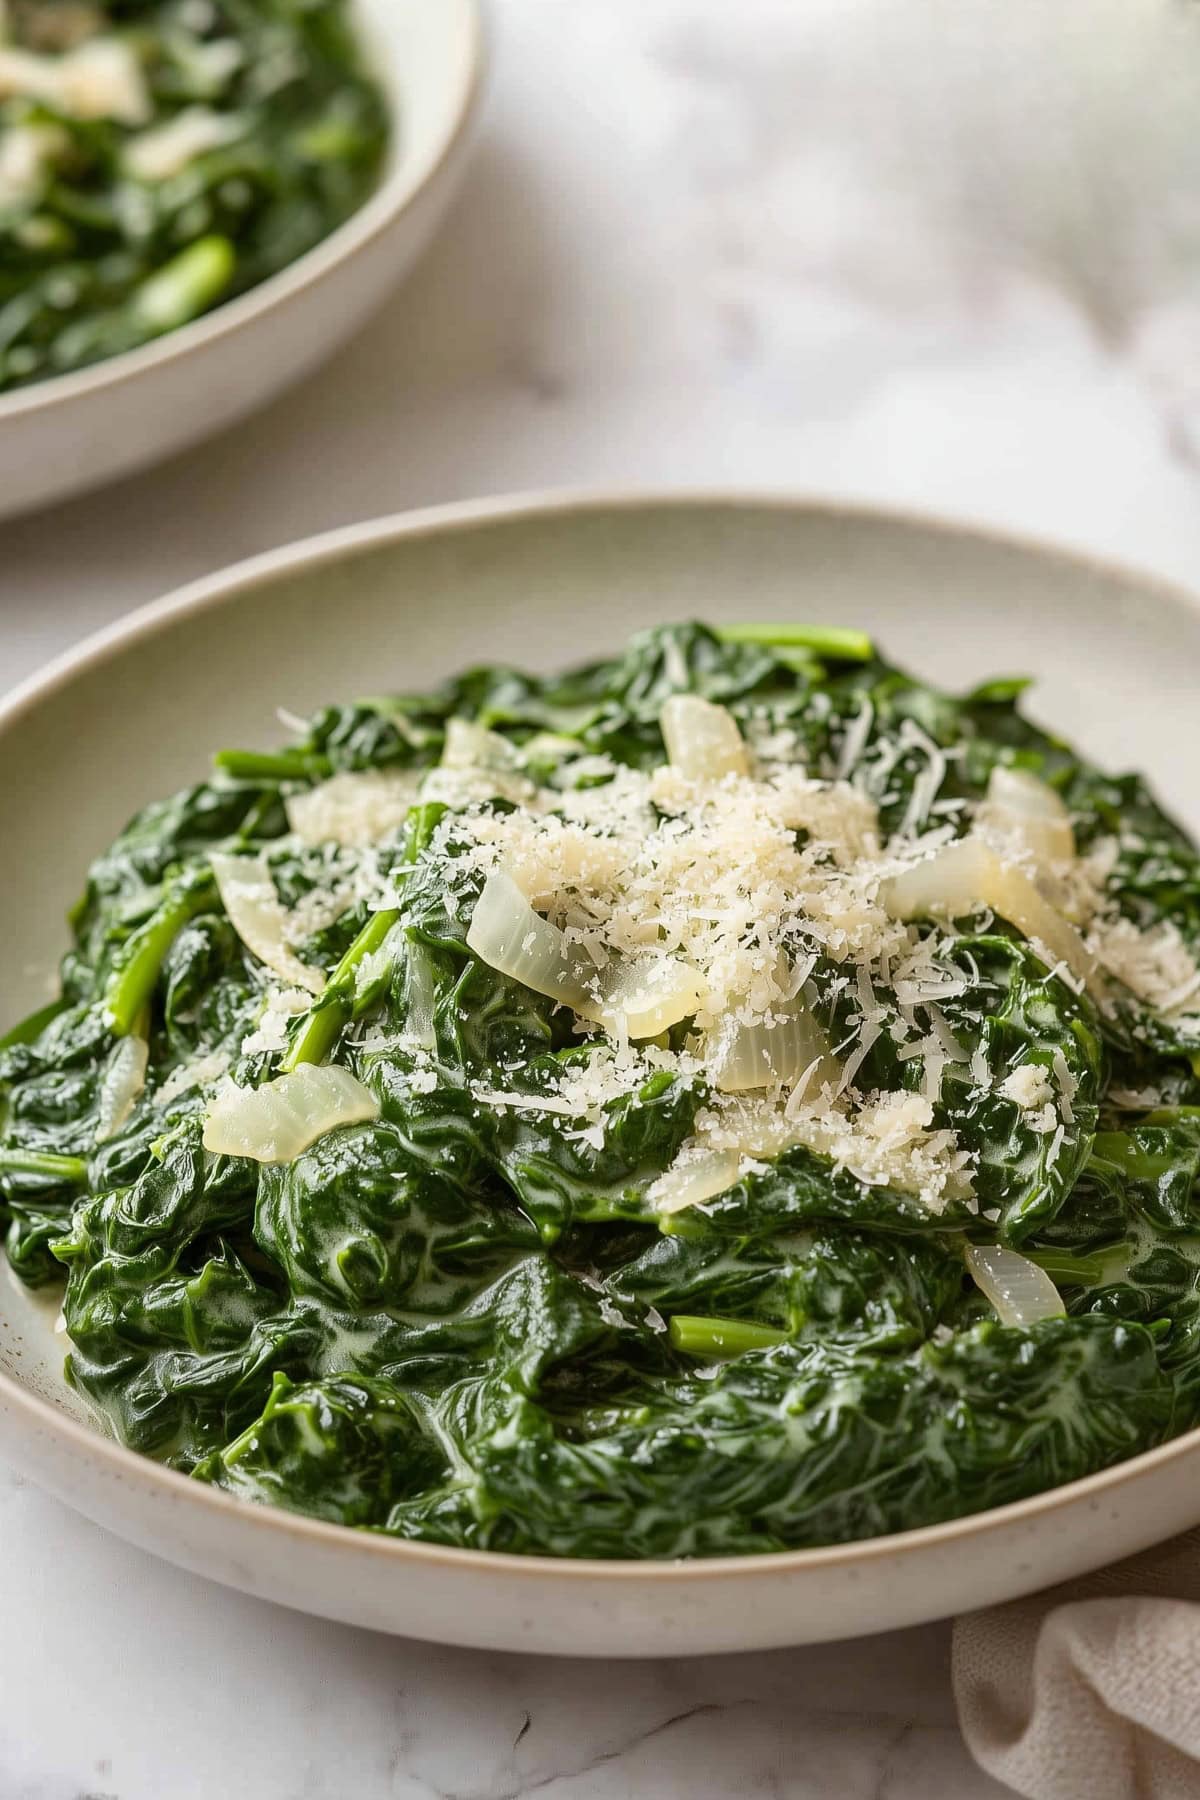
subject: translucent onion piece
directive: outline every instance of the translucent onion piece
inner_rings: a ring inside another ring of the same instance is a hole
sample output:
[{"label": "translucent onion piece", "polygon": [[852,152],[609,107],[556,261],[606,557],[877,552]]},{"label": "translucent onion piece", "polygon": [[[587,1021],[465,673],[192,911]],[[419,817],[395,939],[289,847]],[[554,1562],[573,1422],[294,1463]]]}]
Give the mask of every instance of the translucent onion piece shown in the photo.
[{"label": "translucent onion piece", "polygon": [[142,1038],[132,1033],[120,1039],[108,1063],[100,1083],[97,1124],[95,1138],[96,1143],[105,1142],[117,1133],[132,1113],[136,1100],[144,1089],[148,1058],[148,1043]]},{"label": "translucent onion piece", "polygon": [[231,142],[243,134],[246,128],[245,121],[227,113],[218,113],[207,107],[191,106],[181,110],[166,123],[141,133],[126,144],[121,158],[125,170],[137,179],[147,182],[165,181],[180,173],[197,157]]},{"label": "translucent onion piece", "polygon": [[970,835],[937,852],[934,856],[884,883],[879,897],[891,917],[904,920],[936,913],[956,918],[986,906],[1016,927],[1028,939],[1048,950],[1052,963],[1064,963],[1079,980],[1093,984],[1097,980],[1096,961],[1073,926],[1040,893],[1032,881],[1018,869],[1001,861],[998,855],[979,838]]},{"label": "translucent onion piece", "polygon": [[725,1191],[737,1182],[742,1159],[740,1153],[732,1150],[712,1150],[676,1163],[666,1170],[649,1188],[647,1197],[656,1210],[665,1215],[673,1214],[708,1200]]},{"label": "translucent onion piece", "polygon": [[969,1272],[1005,1325],[1027,1327],[1043,1319],[1065,1315],[1065,1306],[1055,1284],[1043,1269],[1015,1251],[1003,1246],[972,1246],[965,1250],[965,1259]]},{"label": "translucent onion piece", "polygon": [[467,946],[487,964],[541,994],[571,1008],[584,1019],[633,1038],[653,1037],[695,1012],[707,994],[700,972],[680,959],[667,956],[637,958],[626,963],[612,961],[601,972],[582,948],[570,945],[561,931],[535,911],[509,873],[498,869],[489,876],[475,908],[467,935]]},{"label": "translucent onion piece", "polygon": [[211,1153],[245,1157],[264,1163],[287,1163],[334,1128],[378,1118],[379,1102],[349,1071],[339,1066],[307,1064],[256,1089],[228,1086],[213,1099],[204,1124],[203,1145]]},{"label": "translucent onion piece", "polygon": [[287,945],[284,938],[288,915],[278,898],[264,856],[238,856],[212,851],[209,858],[223,906],[236,932],[254,956],[286,981],[318,994],[325,987],[325,976],[302,962]]},{"label": "translucent onion piece", "polygon": [[441,765],[446,768],[465,769],[510,770],[518,765],[519,759],[512,745],[502,736],[476,724],[458,717],[452,717],[447,721]]},{"label": "translucent onion piece", "polygon": [[1032,856],[1040,863],[1072,860],[1076,853],[1074,834],[1069,814],[1060,796],[1043,781],[1023,770],[997,766],[989,778],[987,799],[979,814],[982,823],[992,822],[1018,837]]},{"label": "translucent onion piece", "polygon": [[614,1032],[636,1039],[655,1037],[699,1010],[707,995],[707,986],[697,969],[680,958],[663,955],[636,959],[623,964],[610,963],[601,974],[602,1004],[591,1015]]},{"label": "translucent onion piece", "polygon": [[42,101],[73,117],[84,120],[109,118],[131,125],[143,124],[153,112],[140,62],[130,44],[111,36],[96,36],[61,56],[39,55],[22,49],[0,46],[0,101],[16,95]]},{"label": "translucent onion piece", "polygon": [[497,796],[518,805],[528,802],[536,793],[536,786],[521,770],[521,755],[505,738],[474,723],[458,718],[447,721],[442,760],[438,767],[427,772],[422,783],[422,796],[427,799],[441,801],[453,807],[460,807],[474,800]]},{"label": "translucent onion piece", "polygon": [[589,1018],[596,1017],[597,995],[585,984],[597,982],[597,969],[583,951],[571,948],[560,930],[537,914],[508,872],[499,869],[490,874],[475,906],[466,940],[468,947],[491,967],[543,995],[556,1000]]},{"label": "translucent onion piece", "polygon": [[824,1032],[800,997],[773,1008],[770,1023],[729,1020],[705,1039],[703,1056],[718,1092],[735,1093],[762,1088],[778,1082],[791,1086],[816,1062],[818,1080],[836,1082],[838,1073]]},{"label": "translucent onion piece", "polygon": [[0,207],[15,206],[36,196],[48,179],[54,164],[69,148],[69,140],[59,127],[48,124],[9,125],[0,134]]},{"label": "translucent onion piece", "polygon": [[689,780],[718,781],[729,775],[749,775],[749,759],[737,723],[726,708],[693,695],[674,695],[665,702],[660,712],[660,724],[669,762]]}]

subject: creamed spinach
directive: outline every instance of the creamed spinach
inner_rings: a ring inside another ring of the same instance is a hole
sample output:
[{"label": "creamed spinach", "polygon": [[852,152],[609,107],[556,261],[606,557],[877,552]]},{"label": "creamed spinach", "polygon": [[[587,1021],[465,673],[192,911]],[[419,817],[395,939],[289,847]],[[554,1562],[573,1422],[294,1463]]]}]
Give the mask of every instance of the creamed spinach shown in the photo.
[{"label": "creamed spinach", "polygon": [[[72,918],[59,999],[9,1033],[1,1050],[0,1212],[12,1271],[33,1288],[64,1286],[69,1378],[128,1446],[238,1495],[401,1538],[559,1556],[670,1558],[778,1550],[895,1532],[1013,1501],[1133,1456],[1200,1421],[1200,858],[1137,777],[1105,774],[1023,716],[1016,679],[952,697],[910,678],[853,631],[678,626],[646,630],[619,657],[548,679],[506,667],[474,668],[437,691],[326,706],[285,750],[221,752],[208,779],[143,809],[92,867]],[[1010,1251],[1052,1296],[1031,1318],[972,1279],[971,1247]],[[1005,882],[963,901],[946,872],[965,843]],[[301,31],[320,29],[305,9],[250,7]],[[485,930],[485,894],[513,909],[513,931]],[[118,8],[130,31],[184,7]],[[332,1112],[310,1112],[312,1091],[342,1070]]]}]

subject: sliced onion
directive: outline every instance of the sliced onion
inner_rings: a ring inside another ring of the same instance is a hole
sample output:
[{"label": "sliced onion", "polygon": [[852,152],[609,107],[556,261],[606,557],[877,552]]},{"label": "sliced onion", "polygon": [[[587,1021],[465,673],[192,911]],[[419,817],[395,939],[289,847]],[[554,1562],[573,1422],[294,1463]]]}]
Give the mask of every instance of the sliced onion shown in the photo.
[{"label": "sliced onion", "polygon": [[816,1062],[819,1080],[836,1082],[839,1074],[829,1052],[828,1039],[800,996],[773,1009],[769,1021],[748,1024],[735,1018],[726,1021],[705,1039],[703,1056],[717,1090],[726,1093],[744,1092],[778,1083],[792,1085]]},{"label": "sliced onion", "polygon": [[1068,810],[1055,790],[1029,772],[1000,765],[993,769],[988,783],[987,798],[979,813],[981,824],[993,823],[1017,837],[1038,863],[1072,860],[1076,853],[1074,833]]},{"label": "sliced onion", "polygon": [[197,157],[231,142],[245,133],[247,121],[228,113],[219,113],[207,107],[194,105],[183,109],[164,124],[138,134],[125,145],[121,158],[125,170],[139,180],[154,183],[165,181],[180,173]]},{"label": "sliced onion", "polygon": [[641,957],[625,963],[610,963],[601,974],[602,1003],[589,1015],[616,1033],[635,1039],[654,1038],[697,1011],[707,997],[707,986],[696,967],[672,955]]},{"label": "sliced onion", "polygon": [[970,1273],[1005,1325],[1026,1327],[1047,1318],[1064,1316],[1066,1309],[1055,1284],[1044,1270],[1024,1256],[1004,1246],[972,1246],[965,1250],[965,1260]]},{"label": "sliced onion", "polygon": [[660,724],[669,762],[689,780],[718,781],[729,775],[749,775],[748,754],[736,721],[726,708],[693,695],[674,695],[665,702],[660,712]]},{"label": "sliced onion", "polygon": [[14,206],[37,196],[55,163],[69,147],[69,140],[59,127],[48,124],[8,125],[0,134],[0,207]]},{"label": "sliced onion", "polygon": [[59,76],[59,102],[68,113],[80,118],[110,118],[129,125],[143,125],[152,116],[153,106],[140,59],[132,43],[112,36],[104,35],[86,40],[65,56],[56,60]]},{"label": "sliced onion", "polygon": [[303,963],[284,941],[288,915],[279,900],[264,856],[238,856],[212,851],[209,858],[224,909],[238,935],[254,956],[288,982],[319,994],[326,984],[323,974]]},{"label": "sliced onion", "polygon": [[97,1126],[95,1136],[96,1143],[105,1142],[117,1133],[132,1113],[136,1100],[144,1089],[149,1050],[146,1040],[132,1033],[120,1039],[110,1058],[100,1083]]},{"label": "sliced onion", "polygon": [[893,918],[908,919],[937,912],[953,917],[972,913],[990,904],[982,891],[985,885],[994,885],[998,858],[980,839],[969,836],[947,846],[928,858],[883,883],[880,893],[882,904]]},{"label": "sliced onion", "polygon": [[287,1163],[334,1128],[378,1118],[379,1102],[349,1071],[339,1066],[306,1064],[255,1089],[228,1086],[215,1097],[206,1116],[203,1133],[204,1148],[212,1153],[244,1157],[263,1163]]},{"label": "sliced onion", "polygon": [[535,911],[512,877],[501,868],[489,875],[473,913],[466,940],[469,948],[491,967],[543,995],[571,1008],[582,1018],[634,1039],[653,1037],[695,1012],[706,997],[706,985],[696,968],[681,959],[665,955],[640,957],[627,962],[613,960],[600,971],[582,948],[570,944],[561,931]]},{"label": "sliced onion", "polygon": [[712,1150],[677,1161],[662,1174],[649,1188],[647,1197],[656,1210],[665,1215],[673,1214],[708,1200],[725,1191],[738,1181],[742,1157],[739,1152],[731,1150]]},{"label": "sliced onion", "polygon": [[131,45],[113,36],[103,35],[87,40],[62,56],[41,55],[21,49],[0,46],[0,100],[19,95],[41,100],[77,119],[113,119],[129,125],[142,125],[153,112],[141,64]]},{"label": "sliced onion", "polygon": [[536,785],[522,770],[522,756],[509,741],[499,734],[461,718],[451,718],[447,723],[441,764],[425,774],[421,791],[425,798],[460,807],[473,801],[499,797],[517,805],[531,801],[536,793]]},{"label": "sliced onion", "polygon": [[457,769],[513,770],[520,760],[512,744],[500,734],[458,717],[452,717],[447,721],[441,767]]},{"label": "sliced onion", "polygon": [[474,909],[466,940],[468,947],[489,966],[541,994],[556,1000],[588,1018],[595,1017],[597,970],[584,951],[571,948],[560,929],[537,914],[511,876],[501,868],[490,873]]},{"label": "sliced onion", "polygon": [[884,883],[879,897],[891,917],[904,920],[937,913],[953,918],[987,907],[1016,927],[1028,939],[1048,950],[1054,963],[1064,963],[1079,980],[1090,983],[1096,980],[1096,961],[1076,930],[1040,893],[1032,881],[1018,869],[1004,862],[979,837],[969,836],[943,848],[932,857]]}]

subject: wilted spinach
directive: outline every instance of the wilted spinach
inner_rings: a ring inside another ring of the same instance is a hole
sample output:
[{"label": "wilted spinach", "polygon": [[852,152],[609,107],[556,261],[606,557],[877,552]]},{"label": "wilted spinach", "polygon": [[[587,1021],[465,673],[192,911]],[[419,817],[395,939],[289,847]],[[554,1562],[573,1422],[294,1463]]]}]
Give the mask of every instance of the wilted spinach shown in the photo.
[{"label": "wilted spinach", "polygon": [[[494,731],[551,781],[600,780],[598,757],[642,769],[663,760],[659,712],[670,693],[693,691],[727,705],[747,733],[790,731],[811,774],[833,776],[849,731],[860,737],[857,775],[892,831],[929,802],[930,745],[947,752],[936,800],[978,802],[998,762],[1036,772],[1072,806],[1081,843],[1120,835],[1109,891],[1138,925],[1168,920],[1200,945],[1200,859],[1135,778],[1106,777],[1021,716],[1018,681],[948,697],[891,668],[855,633],[721,634],[686,624],[643,633],[620,658],[550,679],[494,668],[473,670],[434,694],[330,706],[283,752],[221,752],[213,779],[143,810],[90,872],[63,967],[62,999],[0,1044],[0,1203],[12,1269],[34,1286],[65,1276],[70,1376],[127,1443],[240,1495],[403,1537],[560,1555],[668,1557],[785,1549],[912,1527],[1012,1500],[1116,1462],[1200,1421],[1200,1093],[1187,1034],[1132,1004],[1107,1015],[999,922],[950,943],[943,1025],[965,1054],[946,1067],[935,1120],[971,1151],[977,1204],[940,1213],[797,1146],[662,1228],[645,1195],[695,1127],[702,1087],[663,1070],[605,1106],[600,1134],[536,1102],[599,1050],[572,1033],[561,1009],[483,964],[464,941],[479,883],[441,806],[417,807],[408,834],[375,854],[387,904],[356,899],[304,941],[304,958],[331,978],[324,995],[274,1049],[252,1047],[272,984],[225,917],[206,860],[213,849],[265,852],[284,902],[301,905],[330,866],[289,834],[284,801],[339,772],[419,772],[437,763],[455,717]],[[249,1087],[325,1054],[343,1063],[378,1097],[380,1118],[329,1133],[288,1164],[266,1165],[204,1151],[202,1119],[222,1070]],[[966,1242],[1019,1242],[1063,1287],[1068,1313],[1023,1331],[1001,1325],[963,1271]],[[117,1130],[97,1142],[106,1075],[134,1023],[149,1043],[148,1083]],[[1018,1064],[1070,1082],[1070,1129],[1041,1133],[999,1083]],[[881,1031],[858,1073],[864,1088],[918,1092],[923,1062]],[[846,1024],[847,993],[835,964],[817,959],[811,981],[831,1038]]]}]

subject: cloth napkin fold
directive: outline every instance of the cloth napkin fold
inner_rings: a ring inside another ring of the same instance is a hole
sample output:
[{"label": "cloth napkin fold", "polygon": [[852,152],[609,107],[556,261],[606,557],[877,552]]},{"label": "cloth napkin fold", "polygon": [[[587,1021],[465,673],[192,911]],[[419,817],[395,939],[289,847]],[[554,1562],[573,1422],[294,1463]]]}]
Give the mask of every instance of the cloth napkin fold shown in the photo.
[{"label": "cloth napkin fold", "polygon": [[960,1720],[967,1743],[980,1766],[1030,1800],[1200,1800],[1200,1529],[1140,1555],[1060,1587],[956,1620],[953,1641],[953,1675]]}]

